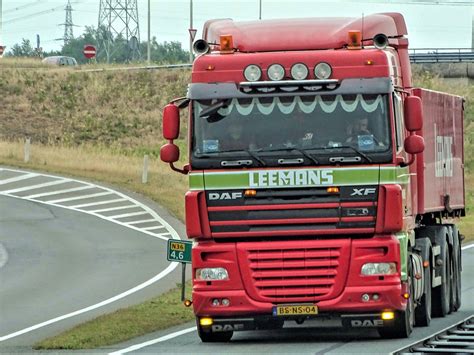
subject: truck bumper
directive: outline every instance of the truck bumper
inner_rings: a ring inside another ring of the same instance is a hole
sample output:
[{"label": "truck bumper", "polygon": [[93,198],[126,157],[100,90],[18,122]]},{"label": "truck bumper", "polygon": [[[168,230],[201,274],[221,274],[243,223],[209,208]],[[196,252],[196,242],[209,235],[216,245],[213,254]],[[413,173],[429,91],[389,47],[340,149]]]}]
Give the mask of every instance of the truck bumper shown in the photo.
[{"label": "truck bumper", "polygon": [[[237,258],[238,248],[235,243],[200,243],[193,248],[193,275],[197,268],[208,267],[225,267],[229,273],[229,280],[221,281],[204,281],[194,280],[193,293],[193,302],[194,312],[198,317],[231,318],[249,317],[272,317],[273,308],[284,303],[291,304],[311,304],[317,306],[319,314],[306,318],[322,318],[334,315],[341,315],[341,320],[350,314],[363,315],[374,315],[378,320],[383,311],[404,311],[408,302],[404,297],[406,291],[406,283],[401,281],[401,270],[400,243],[396,237],[384,235],[366,239],[351,240],[349,248],[345,249],[352,256],[346,259],[348,264],[338,285],[340,291],[334,296],[329,295],[324,298],[312,301],[308,299],[304,302],[276,302],[256,298],[255,291],[249,292],[250,285],[244,283],[243,270],[246,266],[245,261]],[[383,276],[369,276],[361,275],[361,268],[363,264],[369,262],[393,262],[397,264],[397,273]],[[331,240],[306,242],[312,245],[325,243],[330,244]]]}]

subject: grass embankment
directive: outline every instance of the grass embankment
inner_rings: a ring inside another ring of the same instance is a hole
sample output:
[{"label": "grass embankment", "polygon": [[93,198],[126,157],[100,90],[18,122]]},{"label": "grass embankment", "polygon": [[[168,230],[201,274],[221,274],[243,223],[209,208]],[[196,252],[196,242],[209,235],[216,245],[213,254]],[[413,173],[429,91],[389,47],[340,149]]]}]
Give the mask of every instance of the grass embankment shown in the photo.
[{"label": "grass embankment", "polygon": [[[5,68],[0,60],[0,85],[2,110],[0,114],[0,164],[24,167],[107,182],[145,195],[157,201],[183,221],[183,196],[186,189],[186,178],[172,171],[157,159],[161,142],[161,109],[170,99],[184,95],[189,77],[189,71],[151,72],[110,72],[86,73],[69,69],[52,69],[37,71],[20,70],[16,64]],[[39,349],[86,349],[119,342],[182,322],[193,319],[192,311],[183,307],[179,301],[179,291],[175,291],[140,305],[104,316],[75,328],[59,336],[36,344]],[[474,86],[457,81],[446,82],[426,73],[416,73],[416,85],[442,91],[452,92],[467,97],[465,128],[466,192],[469,213],[474,205],[474,116]],[[152,158],[148,184],[141,184],[141,170],[144,153],[150,154]],[[472,213],[462,222],[462,232],[474,240],[474,217]],[[33,142],[31,160],[28,164],[23,163],[23,140],[30,136]],[[178,143],[185,147],[185,138]]]},{"label": "grass embankment", "polygon": [[[91,321],[75,327],[55,337],[37,343],[34,347],[36,350],[45,349],[66,349],[70,350],[81,349],[91,349],[115,344],[121,342],[149,333],[174,326],[194,319],[194,316],[190,308],[185,308],[180,300],[181,294],[181,289],[174,289],[148,301],[125,309],[121,309],[113,313],[101,316]],[[187,299],[191,297],[190,282],[187,286]]]}]

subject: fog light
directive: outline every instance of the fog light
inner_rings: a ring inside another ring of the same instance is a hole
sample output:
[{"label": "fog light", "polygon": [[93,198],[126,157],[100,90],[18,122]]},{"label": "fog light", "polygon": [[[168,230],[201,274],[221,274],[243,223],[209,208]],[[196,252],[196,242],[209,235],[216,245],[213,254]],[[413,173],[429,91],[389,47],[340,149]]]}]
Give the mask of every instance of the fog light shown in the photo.
[{"label": "fog light", "polygon": [[213,299],[212,301],[212,305],[215,306],[215,307],[220,305],[220,303],[218,299]]},{"label": "fog light", "polygon": [[380,297],[379,294],[373,294],[372,299],[375,301],[379,300]]},{"label": "fog light", "polygon": [[395,318],[395,316],[394,312],[390,311],[386,311],[388,312],[384,312],[381,314],[381,318],[384,320],[391,320]]},{"label": "fog light", "polygon": [[213,319],[209,317],[202,317],[204,318],[200,318],[200,325],[203,326],[211,326],[213,323]]},{"label": "fog light", "polygon": [[362,302],[367,302],[371,299],[370,298],[369,294],[363,294],[361,297]]},{"label": "fog light", "polygon": [[223,299],[222,302],[222,306],[226,306],[226,307],[230,305],[230,300],[228,299]]}]

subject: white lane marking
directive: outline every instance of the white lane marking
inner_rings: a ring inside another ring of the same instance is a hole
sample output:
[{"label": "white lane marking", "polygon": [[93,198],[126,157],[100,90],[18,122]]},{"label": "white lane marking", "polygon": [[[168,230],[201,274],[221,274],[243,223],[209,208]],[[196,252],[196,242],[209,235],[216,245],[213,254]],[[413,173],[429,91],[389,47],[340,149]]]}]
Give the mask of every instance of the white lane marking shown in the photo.
[{"label": "white lane marking", "polygon": [[0,269],[4,266],[5,266],[8,261],[8,254],[6,249],[0,242]]},{"label": "white lane marking", "polygon": [[133,205],[127,205],[123,206],[120,206],[111,208],[107,208],[95,210],[90,210],[88,211],[96,213],[103,212],[107,212],[112,211],[125,209],[132,208],[136,208],[139,206]]},{"label": "white lane marking", "polygon": [[154,219],[148,219],[144,220],[140,220],[126,223],[129,225],[134,225],[143,223],[152,222],[156,222],[156,220]]},{"label": "white lane marking", "polygon": [[136,216],[148,214],[148,212],[146,211],[142,211],[140,212],[128,213],[119,215],[109,216],[109,218],[114,219],[119,219],[123,218]]},{"label": "white lane marking", "polygon": [[83,204],[70,206],[68,207],[77,209],[80,208],[89,207],[99,205],[109,204],[112,203],[124,201],[128,201],[128,199],[124,198],[121,198],[117,199],[106,200],[90,203]]},{"label": "white lane marking", "polygon": [[466,250],[474,247],[474,242],[473,244],[469,244],[462,247],[461,248],[462,250]]},{"label": "white lane marking", "polygon": [[141,228],[144,230],[148,231],[152,230],[166,228],[163,226],[151,226],[153,227]]},{"label": "white lane marking", "polygon": [[124,349],[114,352],[107,354],[110,355],[119,355],[134,351],[157,343],[163,342],[176,337],[192,332],[197,330],[196,326],[189,328],[178,331],[143,343],[134,345]]},{"label": "white lane marking", "polygon": [[[11,334],[0,337],[0,342],[32,331],[74,316],[80,314],[96,309],[125,297],[146,287],[158,281],[174,270],[178,264],[173,262],[163,271],[153,278],[121,294],[102,302],[66,315],[58,317],[53,319],[19,331]],[[158,236],[152,233],[119,221],[108,218],[108,217],[68,206],[54,204],[49,201],[34,200],[25,198],[20,196],[10,195],[5,195],[14,198],[32,201],[52,206],[89,214],[101,219],[126,227],[159,239],[168,240],[169,238]],[[159,223],[164,225],[173,239],[181,239],[175,229],[166,221],[157,214],[154,210],[142,203],[120,192],[115,191],[109,188],[98,186],[100,188],[125,200],[127,200],[141,207],[146,211]],[[67,180],[83,184],[91,184],[75,179],[69,179]],[[20,173],[24,173],[23,171],[0,168],[0,170],[6,170]],[[41,174],[41,176],[45,176],[57,179],[61,177],[51,175]]]},{"label": "white lane marking", "polygon": [[49,320],[24,329],[0,337],[0,342],[19,336],[60,321],[85,313],[96,309],[104,306],[121,299],[143,289],[144,288],[158,281],[167,275],[171,272],[177,267],[179,263],[172,262],[167,268],[152,278],[145,282],[137,286],[111,298],[105,300],[99,303],[93,305]]},{"label": "white lane marking", "polygon": [[38,176],[38,174],[32,173],[29,173],[22,175],[6,179],[2,180],[0,180],[0,185],[9,184],[7,183],[15,182],[23,180],[32,178]]},{"label": "white lane marking", "polygon": [[164,237],[170,235],[170,233],[163,233],[155,234],[157,233],[152,233],[154,236],[159,237]]},{"label": "white lane marking", "polygon": [[82,186],[68,189],[58,190],[32,195],[24,196],[25,198],[32,199],[36,199],[36,198],[49,196],[66,193],[80,191],[88,189],[94,188],[94,186]]},{"label": "white lane marking", "polygon": [[55,204],[65,202],[72,201],[97,197],[113,194],[113,192],[107,191],[105,192],[97,193],[93,194],[77,196],[76,197],[64,198],[50,201],[46,201],[51,204]]},{"label": "white lane marking", "polygon": [[56,181],[52,181],[40,184],[25,186],[27,187],[18,188],[9,190],[1,191],[3,195],[4,194],[10,194],[20,192],[47,187],[62,184],[64,184],[68,182],[67,180],[54,180]]}]

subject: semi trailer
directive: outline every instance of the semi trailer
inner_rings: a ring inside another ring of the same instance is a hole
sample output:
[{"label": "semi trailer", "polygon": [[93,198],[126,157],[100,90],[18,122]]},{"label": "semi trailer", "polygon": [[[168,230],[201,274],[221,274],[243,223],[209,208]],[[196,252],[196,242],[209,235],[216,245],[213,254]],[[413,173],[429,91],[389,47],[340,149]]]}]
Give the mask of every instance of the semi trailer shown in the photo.
[{"label": "semi trailer", "polygon": [[[211,20],[204,23],[203,38],[194,42],[195,58],[186,97],[173,100],[165,107],[163,115],[163,136],[168,141],[161,149],[161,159],[174,170],[189,176],[189,190],[185,196],[186,233],[193,240],[192,259],[192,302],[200,338],[203,342],[229,341],[235,331],[280,328],[313,320],[317,323],[356,328],[376,328],[382,337],[408,337],[414,326],[429,326],[432,316],[445,316],[461,307],[461,234],[455,222],[465,214],[463,131],[463,97],[413,87],[408,50],[407,30],[402,14],[382,13],[358,18],[316,18],[238,22],[228,19]],[[186,115],[189,163],[177,168],[180,152],[174,141],[180,137],[180,110]]]}]

